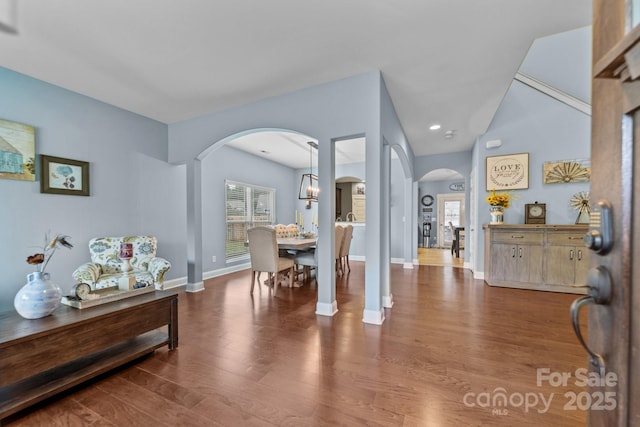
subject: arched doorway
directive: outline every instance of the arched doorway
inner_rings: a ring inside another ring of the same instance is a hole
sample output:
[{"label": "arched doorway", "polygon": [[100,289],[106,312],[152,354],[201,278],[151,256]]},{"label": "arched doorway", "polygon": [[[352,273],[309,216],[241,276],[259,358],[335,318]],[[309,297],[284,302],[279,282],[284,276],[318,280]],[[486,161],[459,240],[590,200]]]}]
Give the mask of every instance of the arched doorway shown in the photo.
[{"label": "arched doorway", "polygon": [[[418,220],[419,237],[418,242],[418,264],[423,265],[439,265],[457,267],[464,267],[463,251],[459,259],[452,249],[452,243],[455,239],[455,230],[465,226],[465,194],[466,190],[464,176],[455,170],[446,168],[439,168],[431,171],[423,176],[418,182],[419,207]],[[464,232],[459,232],[461,241],[463,241]],[[462,252],[465,244],[461,244]]]}]

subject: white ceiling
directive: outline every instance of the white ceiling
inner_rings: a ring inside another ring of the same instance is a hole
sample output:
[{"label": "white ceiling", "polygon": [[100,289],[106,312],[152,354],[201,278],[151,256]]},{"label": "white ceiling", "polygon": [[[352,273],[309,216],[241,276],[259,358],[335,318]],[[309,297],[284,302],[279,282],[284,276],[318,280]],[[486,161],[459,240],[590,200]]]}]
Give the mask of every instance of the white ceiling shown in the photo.
[{"label": "white ceiling", "polygon": [[[226,143],[226,145],[275,162],[297,169],[309,168],[310,161],[315,168],[317,165],[317,149],[311,149],[307,141],[318,142],[318,141],[305,135],[291,132],[273,131],[261,131],[239,137]],[[365,138],[356,138],[354,139],[337,141],[335,147],[335,164],[359,163],[365,160]]]},{"label": "white ceiling", "polygon": [[[390,0],[326,0],[318,3],[293,0],[250,1],[170,0],[55,0],[0,0],[17,6],[16,34],[0,33],[0,65],[157,120],[171,123],[379,68],[416,156],[470,150],[477,135],[484,133],[533,39],[591,24],[591,0]],[[434,122],[442,123],[442,129],[434,133],[427,128]],[[446,130],[454,130],[454,138],[444,139]]]}]

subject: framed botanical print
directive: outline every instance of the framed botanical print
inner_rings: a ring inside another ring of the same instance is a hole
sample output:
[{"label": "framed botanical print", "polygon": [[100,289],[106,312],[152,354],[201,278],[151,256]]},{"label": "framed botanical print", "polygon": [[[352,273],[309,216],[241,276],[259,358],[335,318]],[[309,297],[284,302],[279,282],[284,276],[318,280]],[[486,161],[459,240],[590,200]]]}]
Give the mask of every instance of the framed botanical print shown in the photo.
[{"label": "framed botanical print", "polygon": [[89,167],[89,162],[62,158],[45,155],[41,155],[41,175],[40,179],[41,185],[41,193],[62,194],[67,195],[90,196]]},{"label": "framed botanical print", "polygon": [[521,153],[517,154],[496,156],[490,156],[486,158],[486,190],[503,190],[526,189],[529,187],[529,153]]}]

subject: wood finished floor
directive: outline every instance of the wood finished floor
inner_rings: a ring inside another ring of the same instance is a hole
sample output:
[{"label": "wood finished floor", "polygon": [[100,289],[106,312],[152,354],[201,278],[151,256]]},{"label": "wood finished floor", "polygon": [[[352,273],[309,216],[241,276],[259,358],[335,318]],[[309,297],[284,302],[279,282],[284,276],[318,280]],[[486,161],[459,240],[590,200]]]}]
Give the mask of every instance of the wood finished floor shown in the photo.
[{"label": "wood finished floor", "polygon": [[455,255],[451,254],[451,250],[447,248],[443,249],[437,248],[426,248],[418,247],[418,261],[419,265],[432,266],[441,266],[463,268],[464,266],[464,251],[461,250],[459,259]]},{"label": "wood finished floor", "polygon": [[[351,261],[352,273],[337,282],[338,313],[333,317],[315,316],[316,285],[281,290],[275,300],[264,285],[258,286],[252,299],[248,292],[250,272],[245,271],[206,281],[204,292],[179,296],[180,343],[177,351],[157,350],[153,355],[9,419],[4,426],[322,426],[343,425],[418,426],[585,426],[585,412],[562,410],[568,400],[564,393],[584,391],[570,381],[567,387],[536,386],[536,368],[549,368],[551,372],[572,372],[586,365],[586,357],[571,330],[568,311],[573,295],[488,287],[463,268],[421,266],[412,270],[392,265],[392,290],[395,303],[382,326],[362,324],[364,263]],[[507,406],[508,415],[492,414],[493,407],[468,407],[463,400],[467,393],[492,393],[502,387],[508,396],[543,395],[547,400],[553,394],[552,404],[546,413],[541,403],[527,411],[522,407]]]}]

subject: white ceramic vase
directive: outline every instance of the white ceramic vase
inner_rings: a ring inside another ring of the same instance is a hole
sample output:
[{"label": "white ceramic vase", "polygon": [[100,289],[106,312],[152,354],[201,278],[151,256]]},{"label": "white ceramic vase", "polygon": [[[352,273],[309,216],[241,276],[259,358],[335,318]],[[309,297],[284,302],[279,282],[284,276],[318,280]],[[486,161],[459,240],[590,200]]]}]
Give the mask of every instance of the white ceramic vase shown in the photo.
[{"label": "white ceramic vase", "polygon": [[504,222],[504,207],[502,206],[490,206],[489,208],[491,220],[490,221],[491,224],[503,224]]},{"label": "white ceramic vase", "polygon": [[14,306],[17,312],[23,317],[29,319],[38,319],[49,315],[55,311],[60,303],[62,295],[60,288],[49,280],[49,273],[35,272],[28,275],[28,283],[19,290],[14,299]]}]

